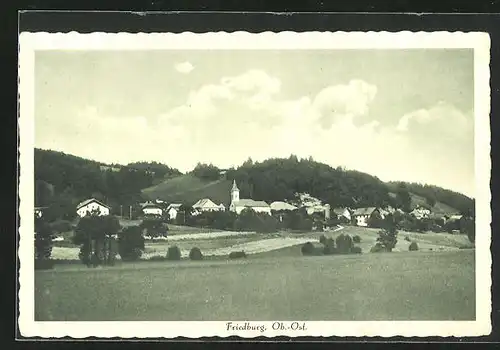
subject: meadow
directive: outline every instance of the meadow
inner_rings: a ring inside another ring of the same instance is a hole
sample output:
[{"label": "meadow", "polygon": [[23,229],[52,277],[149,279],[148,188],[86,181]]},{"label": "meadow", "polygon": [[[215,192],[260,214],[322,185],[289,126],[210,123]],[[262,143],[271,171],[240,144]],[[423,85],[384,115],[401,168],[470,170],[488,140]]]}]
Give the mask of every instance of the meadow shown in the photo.
[{"label": "meadow", "polygon": [[242,320],[393,320],[473,320],[475,316],[475,287],[474,250],[400,252],[341,256],[300,256],[300,246],[283,248],[283,255],[277,251],[260,253],[242,260],[168,261],[154,262],[120,263],[116,266],[89,269],[81,265],[56,265],[55,270],[35,271],[35,321],[161,321]]}]

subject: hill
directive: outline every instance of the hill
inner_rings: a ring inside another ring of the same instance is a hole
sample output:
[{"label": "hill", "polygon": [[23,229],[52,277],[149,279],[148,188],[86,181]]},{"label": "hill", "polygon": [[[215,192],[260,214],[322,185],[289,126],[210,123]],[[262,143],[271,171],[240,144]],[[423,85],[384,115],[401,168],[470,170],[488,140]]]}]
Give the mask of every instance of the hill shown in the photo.
[{"label": "hill", "polygon": [[108,204],[114,209],[119,210],[119,205],[133,205],[142,199],[141,190],[172,176],[180,175],[180,171],[158,163],[135,163],[127,165],[107,164],[59,152],[49,150],[35,149],[34,153],[35,197],[35,205],[57,208],[56,212],[51,214],[56,218],[63,218],[70,219],[74,214],[74,209],[77,203],[90,197],[94,197]]},{"label": "hill", "polygon": [[334,207],[347,207],[388,206],[407,208],[424,203],[431,205],[438,212],[464,212],[474,210],[474,200],[461,194],[434,186],[400,182],[385,183],[376,177],[365,173],[338,167],[334,168],[310,159],[299,159],[294,156],[287,158],[273,158],[260,162],[247,161],[237,168],[221,170],[212,165],[198,164],[191,173],[181,174],[178,170],[159,163],[151,162],[139,162],[126,165],[106,164],[58,152],[35,149],[35,202],[37,206],[58,207],[57,218],[74,216],[74,207],[79,201],[91,197],[98,198],[112,207],[112,212],[116,214],[120,206],[134,205],[145,199],[161,199],[168,202],[176,202],[191,204],[202,198],[209,198],[218,203],[229,204],[231,183],[235,179],[239,187],[241,198],[251,198],[268,202],[294,199],[296,193],[307,193]]},{"label": "hill", "polygon": [[143,196],[147,199],[160,199],[170,203],[171,202],[183,203],[191,205],[202,198],[209,198],[218,204],[222,203],[226,206],[230,205],[230,189],[232,184],[230,180],[225,179],[225,178],[213,181],[201,179],[192,174],[185,174],[164,181],[158,184],[142,190]]}]

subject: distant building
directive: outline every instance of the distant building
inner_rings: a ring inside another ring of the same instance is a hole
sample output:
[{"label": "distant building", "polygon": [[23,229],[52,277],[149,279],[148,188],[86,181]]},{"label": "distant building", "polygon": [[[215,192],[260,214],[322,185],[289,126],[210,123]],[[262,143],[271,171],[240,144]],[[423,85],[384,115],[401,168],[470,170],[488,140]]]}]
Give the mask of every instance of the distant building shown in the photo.
[{"label": "distant building", "polygon": [[425,207],[421,206],[418,206],[416,207],[409,213],[417,219],[419,219],[428,218],[431,213],[431,210]]},{"label": "distant building", "polygon": [[365,227],[368,226],[368,220],[376,213],[380,214],[380,210],[378,208],[374,207],[369,207],[365,208],[358,208],[353,211],[352,216],[356,223],[356,225]]},{"label": "distant building", "polygon": [[171,203],[167,208],[167,214],[169,218],[169,219],[174,220],[176,219],[177,215],[182,204],[176,203]]},{"label": "distant building", "polygon": [[351,222],[352,218],[351,217],[351,213],[348,208],[334,208],[333,210],[333,214],[335,215],[338,220],[344,221]]},{"label": "distant building", "polygon": [[272,202],[270,205],[271,210],[276,211],[293,211],[298,209],[297,207],[288,203],[281,201],[274,201],[276,202]]},{"label": "distant building", "polygon": [[41,218],[43,215],[43,211],[48,207],[35,207],[34,210],[34,215],[39,218]]},{"label": "distant building", "polygon": [[256,212],[262,213],[271,214],[271,207],[266,202],[262,201],[257,201],[250,199],[239,199],[239,190],[234,180],[233,185],[231,189],[231,198],[230,211],[240,214],[245,208],[249,208]]},{"label": "distant building", "polygon": [[208,198],[203,198],[205,199],[201,199],[195,203],[192,207],[193,209],[199,213],[205,212],[224,211],[225,211],[225,206],[222,204],[217,204]]},{"label": "distant building", "polygon": [[160,206],[152,202],[147,202],[143,204],[141,209],[144,215],[149,215],[162,216],[163,212],[163,208]]},{"label": "distant building", "polygon": [[110,215],[110,207],[105,204],[94,198],[90,198],[82,202],[77,205],[76,210],[78,216],[83,217],[91,213],[95,213],[101,216]]}]

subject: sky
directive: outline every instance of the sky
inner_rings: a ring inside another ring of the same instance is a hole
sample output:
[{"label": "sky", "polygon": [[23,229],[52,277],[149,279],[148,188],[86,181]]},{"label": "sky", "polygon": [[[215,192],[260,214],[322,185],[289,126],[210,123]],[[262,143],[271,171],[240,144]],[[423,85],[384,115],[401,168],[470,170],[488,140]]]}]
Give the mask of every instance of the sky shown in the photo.
[{"label": "sky", "polygon": [[432,184],[474,196],[474,100],[473,51],[464,49],[432,49],[372,50],[223,50],[89,51],[37,51],[35,58],[35,147],[55,150],[108,163],[125,164],[136,161],[157,161],[187,172],[198,163],[211,163],[223,168],[239,165],[249,158],[259,161],[272,157],[311,156],[317,161],[369,173],[384,181],[397,180]]}]

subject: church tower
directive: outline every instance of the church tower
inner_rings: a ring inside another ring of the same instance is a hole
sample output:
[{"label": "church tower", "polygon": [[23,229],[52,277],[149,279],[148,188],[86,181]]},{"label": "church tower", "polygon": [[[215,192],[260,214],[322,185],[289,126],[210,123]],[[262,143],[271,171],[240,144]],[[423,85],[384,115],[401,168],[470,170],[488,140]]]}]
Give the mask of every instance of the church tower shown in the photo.
[{"label": "church tower", "polygon": [[236,202],[234,201],[239,201],[239,190],[236,184],[235,180],[233,180],[233,184],[231,190],[231,203]]}]

